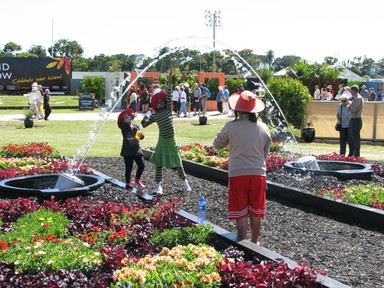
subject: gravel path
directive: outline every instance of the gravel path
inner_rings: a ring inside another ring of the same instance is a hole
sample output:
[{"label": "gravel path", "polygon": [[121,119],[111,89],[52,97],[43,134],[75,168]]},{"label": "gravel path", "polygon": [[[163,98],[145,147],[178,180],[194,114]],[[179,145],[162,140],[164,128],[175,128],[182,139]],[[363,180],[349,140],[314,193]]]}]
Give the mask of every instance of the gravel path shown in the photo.
[{"label": "gravel path", "polygon": [[[267,217],[263,222],[260,240],[262,246],[300,263],[305,263],[312,268],[317,268],[332,278],[353,287],[384,287],[384,277],[383,273],[384,261],[383,253],[384,249],[384,232],[358,225],[344,219],[331,219],[320,211],[285,201],[269,198],[267,202]],[[231,232],[237,232],[233,222],[227,219],[227,187],[220,184],[191,176],[188,176],[193,191],[187,194],[182,191],[182,185],[175,171],[164,169],[163,188],[165,193],[169,193],[182,199],[184,203],[180,208],[193,214],[197,214],[197,204],[200,194],[206,195],[207,203],[207,220]],[[96,170],[124,182],[124,166],[122,158],[86,158],[85,163]],[[91,198],[130,203],[140,201],[136,196],[129,192],[109,184],[106,184],[92,193]],[[146,161],[146,167],[141,181],[148,186],[143,190],[150,194],[154,192],[154,166]],[[314,185],[325,185],[335,180],[331,177],[307,183],[308,188]],[[278,173],[268,176],[277,179],[283,179]],[[285,180],[301,187],[306,187],[293,180]],[[168,199],[172,195],[164,195],[163,198]]]}]

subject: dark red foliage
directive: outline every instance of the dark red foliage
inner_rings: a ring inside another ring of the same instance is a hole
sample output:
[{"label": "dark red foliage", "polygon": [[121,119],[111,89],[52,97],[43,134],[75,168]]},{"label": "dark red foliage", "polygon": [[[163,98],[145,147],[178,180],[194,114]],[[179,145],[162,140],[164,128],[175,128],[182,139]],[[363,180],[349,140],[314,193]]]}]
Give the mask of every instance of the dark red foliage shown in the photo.
[{"label": "dark red foliage", "polygon": [[[225,260],[221,267],[220,275],[222,279],[222,287],[277,287],[281,288],[290,287],[314,287],[318,286],[316,281],[317,277],[315,272],[309,269],[304,263],[293,269],[288,266],[283,260],[271,261],[259,261],[258,259],[248,260],[245,259],[245,253],[232,246],[230,246],[221,252]],[[231,262],[227,259],[234,259]]]},{"label": "dark red foliage", "polygon": [[266,161],[267,173],[273,172],[275,171],[283,168],[285,163],[291,161],[295,160],[295,159],[287,157],[282,157],[281,155],[273,153],[270,153],[267,158]]},{"label": "dark red foliage", "polygon": [[[34,274],[24,274],[16,272],[13,265],[7,265],[0,262],[0,287],[108,287],[112,281],[113,271],[122,268],[121,260],[126,257],[142,257],[146,255],[153,255],[160,252],[161,247],[154,247],[148,240],[154,229],[165,230],[163,229],[190,226],[194,224],[178,215],[177,199],[164,203],[156,201],[144,202],[139,204],[127,205],[111,202],[90,200],[78,198],[57,201],[53,198],[40,204],[28,199],[21,198],[13,200],[0,202],[1,217],[4,223],[3,229],[23,215],[43,207],[62,212],[71,222],[68,226],[68,231],[74,235],[82,235],[87,232],[108,229],[117,233],[126,229],[133,231],[134,235],[125,245],[117,244],[109,244],[101,248],[104,255],[103,263],[98,267],[89,271],[68,270],[48,271],[41,272]],[[287,264],[276,262],[261,263],[245,260],[244,252],[238,250],[231,246],[223,245],[222,241],[211,240],[210,244],[223,253],[223,256],[235,259],[235,263],[227,261],[221,265],[221,272],[223,287],[307,287],[316,283],[315,272],[303,266],[291,270]],[[113,223],[111,216],[113,214],[121,215],[121,212],[127,213],[131,220],[128,228],[123,224]],[[156,213],[146,217],[134,217],[139,209],[148,209],[156,205]]]},{"label": "dark red foliage", "polygon": [[10,224],[18,220],[22,216],[28,213],[36,211],[40,208],[40,205],[36,203],[36,201],[25,198],[21,198],[16,199],[12,199],[8,201],[0,201],[0,217],[3,222],[3,225],[0,229],[2,233],[6,233],[9,229]]},{"label": "dark red foliage", "polygon": [[325,160],[340,161],[351,162],[364,163],[368,163],[367,159],[366,159],[362,157],[351,156],[347,156],[341,155],[335,152],[328,154],[322,154],[315,157],[319,160]]},{"label": "dark red foliage", "polygon": [[375,174],[381,177],[384,177],[384,164],[382,163],[375,163],[371,165],[371,167]]}]

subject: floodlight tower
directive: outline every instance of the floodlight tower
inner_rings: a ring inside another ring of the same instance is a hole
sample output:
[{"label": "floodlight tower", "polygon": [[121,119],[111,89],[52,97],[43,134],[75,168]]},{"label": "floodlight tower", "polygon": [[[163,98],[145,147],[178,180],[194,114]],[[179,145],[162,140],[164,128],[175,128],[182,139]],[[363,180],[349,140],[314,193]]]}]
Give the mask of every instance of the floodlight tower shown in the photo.
[{"label": "floodlight tower", "polygon": [[221,25],[221,13],[222,12],[218,11],[205,10],[205,22],[207,27],[213,27],[213,68],[215,73],[216,68],[215,49],[215,27],[220,27]]}]

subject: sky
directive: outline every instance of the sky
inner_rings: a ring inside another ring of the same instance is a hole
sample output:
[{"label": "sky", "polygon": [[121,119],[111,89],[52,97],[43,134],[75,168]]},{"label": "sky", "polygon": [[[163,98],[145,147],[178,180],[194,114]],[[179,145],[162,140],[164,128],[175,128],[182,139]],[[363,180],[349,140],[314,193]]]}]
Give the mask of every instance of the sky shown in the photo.
[{"label": "sky", "polygon": [[[102,54],[108,55],[121,54],[141,54],[154,57],[159,48],[164,46],[190,48],[208,47],[212,50],[214,37],[216,49],[229,49],[237,51],[250,48],[255,54],[264,55],[270,50],[274,52],[275,58],[290,55],[299,56],[311,63],[315,62],[322,63],[326,56],[336,57],[340,61],[351,60],[355,57],[368,57],[378,61],[384,58],[384,50],[381,46],[383,36],[379,27],[383,27],[382,16],[384,9],[384,1],[362,0],[270,0],[266,1],[254,0],[221,1],[217,0],[200,0],[186,1],[166,0],[158,1],[148,0],[134,1],[110,0],[106,1],[72,0],[61,1],[55,0],[0,0],[0,50],[10,41],[22,46],[22,52],[26,51],[34,45],[41,45],[47,49],[56,41],[62,39],[78,42],[84,50],[83,56],[87,58]],[[220,15],[215,28],[206,24],[205,11],[219,11]]]}]

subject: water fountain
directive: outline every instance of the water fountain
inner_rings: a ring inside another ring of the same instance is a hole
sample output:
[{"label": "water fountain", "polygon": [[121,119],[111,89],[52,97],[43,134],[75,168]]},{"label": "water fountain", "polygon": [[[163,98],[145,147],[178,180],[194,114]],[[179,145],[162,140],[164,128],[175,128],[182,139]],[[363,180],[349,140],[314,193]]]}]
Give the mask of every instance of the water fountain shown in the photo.
[{"label": "water fountain", "polygon": [[[201,52],[212,51],[211,44],[212,39],[208,38],[191,36],[192,37],[174,39],[166,43],[156,51],[160,51],[162,47],[172,47],[165,53],[158,56],[148,65],[143,69],[137,69],[137,77],[131,81],[130,74],[118,85],[114,87],[106,104],[102,109],[102,114],[103,120],[99,126],[96,120],[90,131],[88,140],[73,156],[70,160],[68,171],[62,174],[57,174],[49,176],[42,175],[19,179],[14,178],[0,183],[0,189],[4,191],[8,191],[12,189],[20,191],[30,191],[27,193],[42,193],[46,195],[70,194],[69,191],[79,191],[79,193],[85,193],[102,185],[102,181],[91,176],[77,175],[78,169],[81,165],[84,161],[99,132],[103,127],[110,115],[119,104],[124,96],[143,74],[160,60],[175,52],[185,49],[196,49]],[[217,45],[215,53],[220,53],[223,57],[231,60],[234,64],[239,72],[244,74],[244,78],[257,76],[254,81],[248,79],[249,83],[254,85],[254,90],[266,104],[266,108],[265,119],[273,130],[272,137],[275,140],[283,141],[291,152],[302,154],[299,146],[292,131],[289,127],[288,122],[282,110],[272,94],[261,78],[249,63],[240,56],[238,52],[225,45],[219,41],[214,40]],[[333,161],[323,161],[319,163],[320,168],[314,172],[309,169],[301,167],[294,163],[287,164],[287,167],[292,167],[302,172],[326,173],[330,170],[335,171],[334,174],[355,176],[358,170],[350,167],[355,166],[361,167],[363,165],[350,163],[348,165]],[[127,86],[123,93],[119,93],[124,86]],[[364,175],[367,174],[365,167],[363,172],[358,171]],[[347,172],[354,169],[355,173]],[[80,165],[74,165],[79,162]],[[120,98],[116,97],[120,94]],[[322,169],[326,166],[326,170]],[[140,67],[141,63],[137,65]]]},{"label": "water fountain", "polygon": [[343,161],[318,160],[313,156],[304,156],[296,161],[292,161],[285,163],[284,168],[287,172],[292,173],[303,175],[317,176],[318,175],[331,176],[335,176],[339,180],[348,180],[352,179],[367,180],[371,180],[373,174],[373,170],[369,164],[360,163]]},{"label": "water fountain", "polygon": [[[102,186],[105,182],[104,178],[93,175],[79,174],[75,177],[64,174],[45,174],[41,175],[34,175],[17,177],[4,180],[0,182],[0,189],[2,194],[10,198],[21,197],[36,197],[49,198],[50,196],[61,197],[68,197],[84,195]],[[62,179],[71,177],[73,178],[67,181]]]}]

